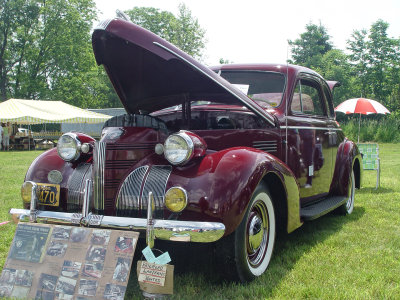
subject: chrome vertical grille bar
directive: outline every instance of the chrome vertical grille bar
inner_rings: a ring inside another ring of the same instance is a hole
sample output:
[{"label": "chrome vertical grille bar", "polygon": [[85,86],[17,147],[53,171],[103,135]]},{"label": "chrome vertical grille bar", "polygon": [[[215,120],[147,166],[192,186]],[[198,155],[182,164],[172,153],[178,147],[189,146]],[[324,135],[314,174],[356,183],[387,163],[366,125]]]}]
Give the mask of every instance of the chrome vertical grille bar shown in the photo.
[{"label": "chrome vertical grille bar", "polygon": [[93,160],[94,170],[93,174],[94,192],[94,206],[95,210],[100,211],[104,210],[104,183],[105,161],[105,157],[106,143],[99,141],[98,143],[96,140],[93,155]]},{"label": "chrome vertical grille bar", "polygon": [[87,178],[85,182],[84,193],[84,198],[82,208],[82,215],[83,217],[87,217],[89,213],[90,203],[90,195],[92,191],[92,180],[88,179]]},{"label": "chrome vertical grille bar", "polygon": [[30,216],[29,218],[30,222],[35,223],[36,221],[36,217],[38,200],[37,193],[37,184],[33,182],[29,182],[32,184],[31,198],[30,205]]},{"label": "chrome vertical grille bar", "polygon": [[146,238],[146,242],[149,247],[152,248],[154,247],[154,238],[155,240],[154,229],[153,211],[152,209],[154,201],[153,195],[152,192],[149,192],[148,199],[149,199],[147,209],[147,219]]}]

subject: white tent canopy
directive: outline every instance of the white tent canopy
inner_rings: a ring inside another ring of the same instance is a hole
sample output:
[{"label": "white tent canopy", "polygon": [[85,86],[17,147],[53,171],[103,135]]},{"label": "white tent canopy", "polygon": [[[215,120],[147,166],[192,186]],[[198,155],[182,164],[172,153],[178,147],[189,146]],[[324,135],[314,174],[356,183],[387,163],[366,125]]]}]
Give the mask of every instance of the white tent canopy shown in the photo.
[{"label": "white tent canopy", "polygon": [[61,123],[86,123],[90,124],[101,123],[112,117],[110,116],[94,112],[76,107],[65,103],[61,101],[26,100],[16,99],[10,99],[1,103],[0,104],[0,122],[9,122],[21,124]]}]

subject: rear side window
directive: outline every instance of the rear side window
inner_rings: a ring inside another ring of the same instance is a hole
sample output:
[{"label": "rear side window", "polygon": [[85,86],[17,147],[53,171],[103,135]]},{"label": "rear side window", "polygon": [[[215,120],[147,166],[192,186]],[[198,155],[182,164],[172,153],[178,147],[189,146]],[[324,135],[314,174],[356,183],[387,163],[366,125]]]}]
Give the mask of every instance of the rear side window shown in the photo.
[{"label": "rear side window", "polygon": [[320,116],[326,116],[325,109],[325,99],[320,89],[319,85],[315,82],[311,80],[302,79],[297,82],[295,90],[293,96],[291,104],[291,110],[293,114],[300,113],[309,115]]}]

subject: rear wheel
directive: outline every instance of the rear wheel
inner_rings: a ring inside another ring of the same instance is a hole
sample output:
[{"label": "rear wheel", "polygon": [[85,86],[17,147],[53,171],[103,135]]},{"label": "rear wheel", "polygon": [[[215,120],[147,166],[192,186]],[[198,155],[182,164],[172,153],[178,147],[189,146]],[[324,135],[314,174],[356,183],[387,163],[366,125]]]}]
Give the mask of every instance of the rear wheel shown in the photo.
[{"label": "rear wheel", "polygon": [[352,170],[349,181],[348,186],[348,192],[347,199],[346,203],[339,207],[339,212],[342,214],[347,215],[352,213],[354,208],[355,188],[355,179],[354,170]]},{"label": "rear wheel", "polygon": [[225,253],[227,250],[233,252],[230,256],[235,259],[226,259],[228,266],[227,270],[233,271],[236,274],[228,274],[243,282],[252,280],[256,277],[262,275],[266,270],[269,264],[272,254],[275,240],[276,230],[276,224],[274,206],[268,191],[265,185],[261,183],[256,189],[250,202],[244,217],[237,229],[230,237],[226,238],[224,247]]}]

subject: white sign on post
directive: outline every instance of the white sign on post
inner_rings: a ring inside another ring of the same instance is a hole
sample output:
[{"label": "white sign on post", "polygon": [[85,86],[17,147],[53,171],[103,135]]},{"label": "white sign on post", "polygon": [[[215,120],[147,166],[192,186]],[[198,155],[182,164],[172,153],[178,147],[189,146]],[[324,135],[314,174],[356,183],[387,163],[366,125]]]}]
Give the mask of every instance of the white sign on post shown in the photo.
[{"label": "white sign on post", "polygon": [[160,286],[164,286],[167,270],[167,266],[165,265],[159,265],[155,263],[151,263],[144,261],[143,261],[141,265],[139,273],[138,280],[140,282],[157,285]]}]

